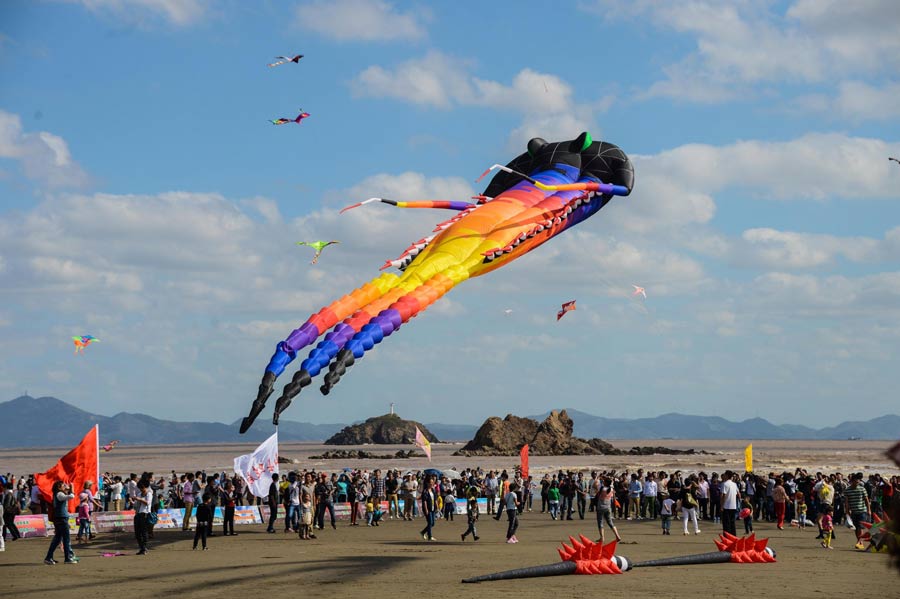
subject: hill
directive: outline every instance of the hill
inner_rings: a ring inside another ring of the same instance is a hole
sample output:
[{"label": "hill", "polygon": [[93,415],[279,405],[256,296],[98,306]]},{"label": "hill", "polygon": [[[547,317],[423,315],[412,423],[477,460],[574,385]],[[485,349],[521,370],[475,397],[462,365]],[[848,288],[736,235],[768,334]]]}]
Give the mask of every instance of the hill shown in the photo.
[{"label": "hill", "polygon": [[348,445],[381,444],[399,445],[412,444],[416,437],[416,426],[430,442],[440,442],[423,424],[413,421],[401,419],[397,414],[391,413],[380,416],[369,418],[364,422],[346,427],[325,441],[325,445]]},{"label": "hill", "polygon": [[[52,397],[39,397],[22,396],[0,404],[0,444],[4,448],[75,445],[92,425],[99,424],[102,443],[117,439],[128,445],[203,443],[261,441],[271,435],[271,430],[263,426],[244,435],[239,434],[240,420],[230,424],[211,422],[178,422],[159,419],[147,415],[122,412],[110,417],[90,413]],[[320,441],[342,428],[342,424],[313,424],[281,420],[279,427],[279,438],[283,441]]]},{"label": "hill", "polygon": [[[776,425],[762,418],[755,418],[737,422],[714,416],[703,416],[668,413],[652,418],[626,419],[600,417],[576,410],[566,410],[574,422],[574,434],[583,438],[601,437],[605,439],[726,439],[845,440],[851,438],[874,439],[896,439],[900,430],[900,416],[888,415],[861,422],[844,422],[836,426],[819,429],[794,424]],[[541,420],[549,415],[550,411],[529,418]]]}]

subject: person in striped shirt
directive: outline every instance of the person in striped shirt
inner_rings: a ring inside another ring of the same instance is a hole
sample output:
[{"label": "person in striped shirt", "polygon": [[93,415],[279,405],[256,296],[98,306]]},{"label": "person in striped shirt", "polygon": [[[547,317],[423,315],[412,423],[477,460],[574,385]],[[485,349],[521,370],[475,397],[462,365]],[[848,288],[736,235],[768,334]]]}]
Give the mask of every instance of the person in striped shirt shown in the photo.
[{"label": "person in striped shirt", "polygon": [[851,475],[850,481],[850,485],[844,493],[844,497],[846,512],[851,518],[854,525],[857,539],[855,548],[861,550],[866,549],[860,539],[863,528],[863,523],[869,522],[871,509],[867,493],[862,483],[863,473],[856,473]]}]

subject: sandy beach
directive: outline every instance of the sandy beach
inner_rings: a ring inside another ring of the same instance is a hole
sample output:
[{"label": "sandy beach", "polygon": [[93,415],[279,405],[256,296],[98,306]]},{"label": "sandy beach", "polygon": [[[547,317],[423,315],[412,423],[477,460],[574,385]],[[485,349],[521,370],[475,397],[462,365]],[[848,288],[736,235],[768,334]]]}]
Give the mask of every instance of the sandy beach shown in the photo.
[{"label": "sandy beach", "polygon": [[[772,564],[730,564],[636,569],[624,574],[586,577],[567,576],[464,585],[461,578],[503,570],[559,561],[555,548],[570,535],[597,536],[595,520],[554,521],[536,511],[522,515],[517,546],[504,543],[506,524],[483,516],[478,525],[480,542],[461,542],[459,536],[466,526],[463,517],[449,523],[439,519],[435,529],[436,542],[423,542],[417,533],[423,522],[386,521],[382,527],[351,527],[339,521],[337,530],[319,531],[317,540],[302,541],[292,534],[267,534],[261,525],[238,527],[239,537],[211,537],[208,551],[191,551],[193,533],[159,530],[147,556],[135,556],[135,541],[129,533],[101,535],[89,545],[75,547],[80,564],[47,566],[42,563],[50,539],[28,539],[9,544],[0,559],[4,580],[4,597],[76,598],[96,595],[97,589],[142,597],[185,596],[195,597],[254,596],[289,593],[298,596],[344,596],[391,597],[402,591],[417,593],[427,587],[446,597],[543,597],[561,592],[574,597],[596,592],[608,598],[670,597],[683,589],[694,595],[739,597],[752,587],[754,596],[772,596],[788,593],[794,598],[832,596],[887,597],[897,585],[897,572],[888,569],[886,556],[853,551],[850,530],[840,529],[833,551],[821,549],[813,531],[777,530],[770,524],[757,524],[757,534],[769,538],[779,560]],[[674,524],[672,537],[661,536],[658,522],[618,522],[624,542],[616,551],[634,561],[715,551],[712,541],[718,531],[706,522],[701,535],[683,536]],[[102,552],[124,551],[121,557],[101,557]]]},{"label": "sandy beach", "polygon": [[[624,449],[647,445],[707,451],[707,455],[592,456],[531,457],[530,466],[534,473],[560,469],[635,469],[639,467],[670,470],[720,472],[729,469],[743,470],[743,452],[748,440],[617,440],[613,445]],[[892,443],[885,441],[776,441],[754,440],[754,469],[760,472],[793,470],[800,466],[810,471],[843,472],[859,471],[898,474],[900,469],[883,454]],[[108,453],[101,452],[100,471],[116,473],[151,471],[157,474],[202,470],[231,472],[234,457],[252,451],[257,444],[211,444],[207,445],[121,446]],[[313,443],[285,443],[280,445],[280,456],[297,461],[287,469],[314,468],[333,472],[344,467],[417,469],[480,466],[484,468],[512,468],[519,460],[514,457],[489,457],[469,458],[452,456],[462,444],[434,444],[432,463],[425,458],[381,460],[313,460],[308,457],[325,451],[344,448]],[[21,474],[46,471],[70,448],[0,449],[0,471]],[[392,454],[401,449],[408,450],[410,446],[371,445],[356,447],[376,454]]]}]

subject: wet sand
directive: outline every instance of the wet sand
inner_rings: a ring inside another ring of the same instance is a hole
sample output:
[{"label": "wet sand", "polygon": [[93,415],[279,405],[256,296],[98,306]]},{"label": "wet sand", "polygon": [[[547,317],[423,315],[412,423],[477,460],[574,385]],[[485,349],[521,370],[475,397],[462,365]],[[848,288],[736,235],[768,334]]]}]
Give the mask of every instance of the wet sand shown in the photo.
[{"label": "wet sand", "polygon": [[[721,472],[727,469],[743,470],[746,440],[615,440],[616,448],[629,449],[634,446],[664,446],[676,449],[706,450],[710,455],[590,456],[530,457],[530,468],[537,473],[563,468],[582,469],[635,469],[640,467],[669,470]],[[879,472],[883,474],[900,474],[900,469],[883,454],[892,443],[888,441],[754,441],[754,469],[758,472],[780,472],[802,467],[811,472]],[[205,445],[132,446],[121,445],[108,453],[101,452],[101,471],[124,473],[151,471],[158,475],[175,470],[179,473],[198,470],[231,472],[234,457],[252,451],[256,444],[210,444]],[[490,457],[468,458],[451,456],[463,444],[433,444],[433,462],[424,458],[381,460],[313,460],[308,457],[341,448],[314,443],[282,443],[279,455],[297,461],[291,465],[282,465],[286,469],[315,468],[319,470],[338,471],[344,467],[375,468],[398,468],[404,471],[433,467],[441,469],[452,467],[511,468],[518,463],[518,457]],[[0,449],[0,471],[21,474],[46,471],[70,448],[41,448],[37,449]],[[409,446],[368,445],[356,447],[377,454],[393,454],[400,449],[409,450]]]},{"label": "wet sand", "polygon": [[[147,556],[135,556],[136,545],[130,533],[100,535],[91,545],[75,546],[80,564],[47,566],[42,563],[50,539],[29,539],[7,544],[7,551],[0,554],[0,571],[3,575],[3,597],[72,598],[112,593],[140,597],[285,596],[393,597],[401,592],[420,593],[426,587],[445,597],[546,597],[561,593],[574,597],[595,593],[611,598],[671,597],[680,594],[741,598],[752,588],[752,595],[766,597],[788,594],[793,598],[833,596],[888,597],[899,583],[896,571],[888,569],[886,556],[853,551],[850,530],[839,529],[834,551],[821,549],[813,531],[777,530],[771,524],[757,524],[757,534],[768,537],[779,558],[774,564],[728,564],[636,569],[621,575],[567,576],[463,585],[460,578],[531,565],[557,563],[556,546],[569,535],[584,534],[594,539],[597,533],[594,519],[555,522],[535,511],[522,516],[517,545],[505,544],[506,523],[482,517],[478,527],[481,540],[461,542],[458,535],[466,528],[463,517],[449,523],[439,520],[435,528],[436,542],[424,542],[418,534],[423,522],[386,521],[381,527],[351,527],[339,521],[337,530],[318,531],[318,540],[302,541],[292,534],[266,534],[262,525],[240,526],[237,537],[212,536],[209,551],[191,551],[193,533],[158,531]],[[658,522],[618,522],[625,543],[616,550],[633,561],[713,551],[714,524],[704,523],[701,535],[682,536],[679,521],[668,538],[660,535]],[[103,558],[101,551],[127,551],[124,557]]]}]

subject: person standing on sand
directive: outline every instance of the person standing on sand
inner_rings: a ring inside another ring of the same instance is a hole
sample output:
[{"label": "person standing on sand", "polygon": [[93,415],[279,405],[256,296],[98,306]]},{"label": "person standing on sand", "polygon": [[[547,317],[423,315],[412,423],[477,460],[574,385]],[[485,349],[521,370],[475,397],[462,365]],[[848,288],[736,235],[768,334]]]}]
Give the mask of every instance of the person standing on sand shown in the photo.
[{"label": "person standing on sand", "polygon": [[612,519],[613,502],[615,498],[611,484],[611,480],[598,477],[599,485],[595,496],[597,523],[600,535],[600,540],[601,544],[605,542],[604,525],[604,521],[613,532],[617,541],[622,540]]},{"label": "person standing on sand", "polygon": [[776,525],[779,530],[783,530],[787,502],[788,496],[781,477],[777,477],[775,480],[775,485],[773,489],[772,496],[774,512],[776,521]]},{"label": "person standing on sand", "polygon": [[508,521],[508,527],[506,535],[507,543],[515,544],[519,542],[515,534],[518,528],[518,497],[516,493],[517,485],[513,483],[509,485],[509,490],[505,495],[502,502],[506,510]]},{"label": "person standing on sand", "polygon": [[79,563],[71,548],[70,538],[68,502],[75,498],[71,485],[62,481],[55,481],[52,490],[54,535],[43,563],[54,566],[57,562],[52,558],[57,547],[62,544],[64,549],[65,563],[70,564]]},{"label": "person standing on sand", "polygon": [[136,555],[145,555],[148,551],[148,539],[149,525],[148,520],[151,510],[151,506],[153,499],[153,494],[149,486],[149,482],[142,478],[137,484],[137,490],[133,500],[135,506],[134,525],[134,533],[139,546],[139,550]]},{"label": "person standing on sand", "polygon": [[740,494],[737,486],[732,479],[734,474],[728,469],[722,476],[723,483],[722,484],[720,504],[722,513],[722,523],[723,531],[736,536],[735,520],[740,499]]},{"label": "person standing on sand", "polygon": [[[5,489],[0,484],[0,506],[2,506],[2,528],[0,528],[0,537],[3,537],[8,530],[12,541],[18,540],[21,536],[15,523],[15,518],[20,512],[20,506],[15,496],[14,490],[11,486]],[[3,540],[0,540],[0,544],[2,544]]]},{"label": "person standing on sand", "polygon": [[467,520],[468,526],[465,532],[461,534],[461,540],[464,542],[467,536],[471,533],[474,541],[478,541],[480,537],[477,535],[476,524],[478,517],[478,505],[477,501],[478,495],[478,489],[474,486],[470,486],[467,492]]},{"label": "person standing on sand", "polygon": [[862,483],[863,476],[861,472],[850,475],[850,484],[844,493],[844,499],[846,512],[850,517],[855,528],[857,541],[855,548],[861,550],[866,548],[860,540],[863,528],[863,524],[870,521],[871,513],[871,508],[867,493]]},{"label": "person standing on sand", "polygon": [[432,541],[436,540],[431,533],[435,522],[436,512],[436,500],[433,488],[434,482],[432,477],[428,476],[425,480],[421,499],[423,515],[426,521],[426,527],[420,532],[424,540]]},{"label": "person standing on sand", "polygon": [[211,503],[211,496],[208,494],[204,494],[201,504],[197,506],[196,515],[196,529],[192,549],[196,550],[198,545],[198,541],[202,541],[202,550],[207,550],[207,536],[214,513]]},{"label": "person standing on sand", "polygon": [[188,472],[185,476],[185,481],[182,485],[182,500],[184,504],[185,513],[184,514],[182,530],[186,531],[190,530],[190,522],[195,502],[194,487],[194,475]]},{"label": "person standing on sand", "polygon": [[223,536],[238,536],[234,531],[234,522],[236,501],[234,487],[230,481],[226,481],[220,497],[220,502],[224,508],[223,529]]},{"label": "person standing on sand", "polygon": [[279,490],[278,481],[279,477],[278,473],[272,473],[272,481],[270,484],[266,501],[270,511],[267,528],[267,533],[276,533],[274,526],[277,516],[277,509],[279,504],[278,500],[279,496]]}]

